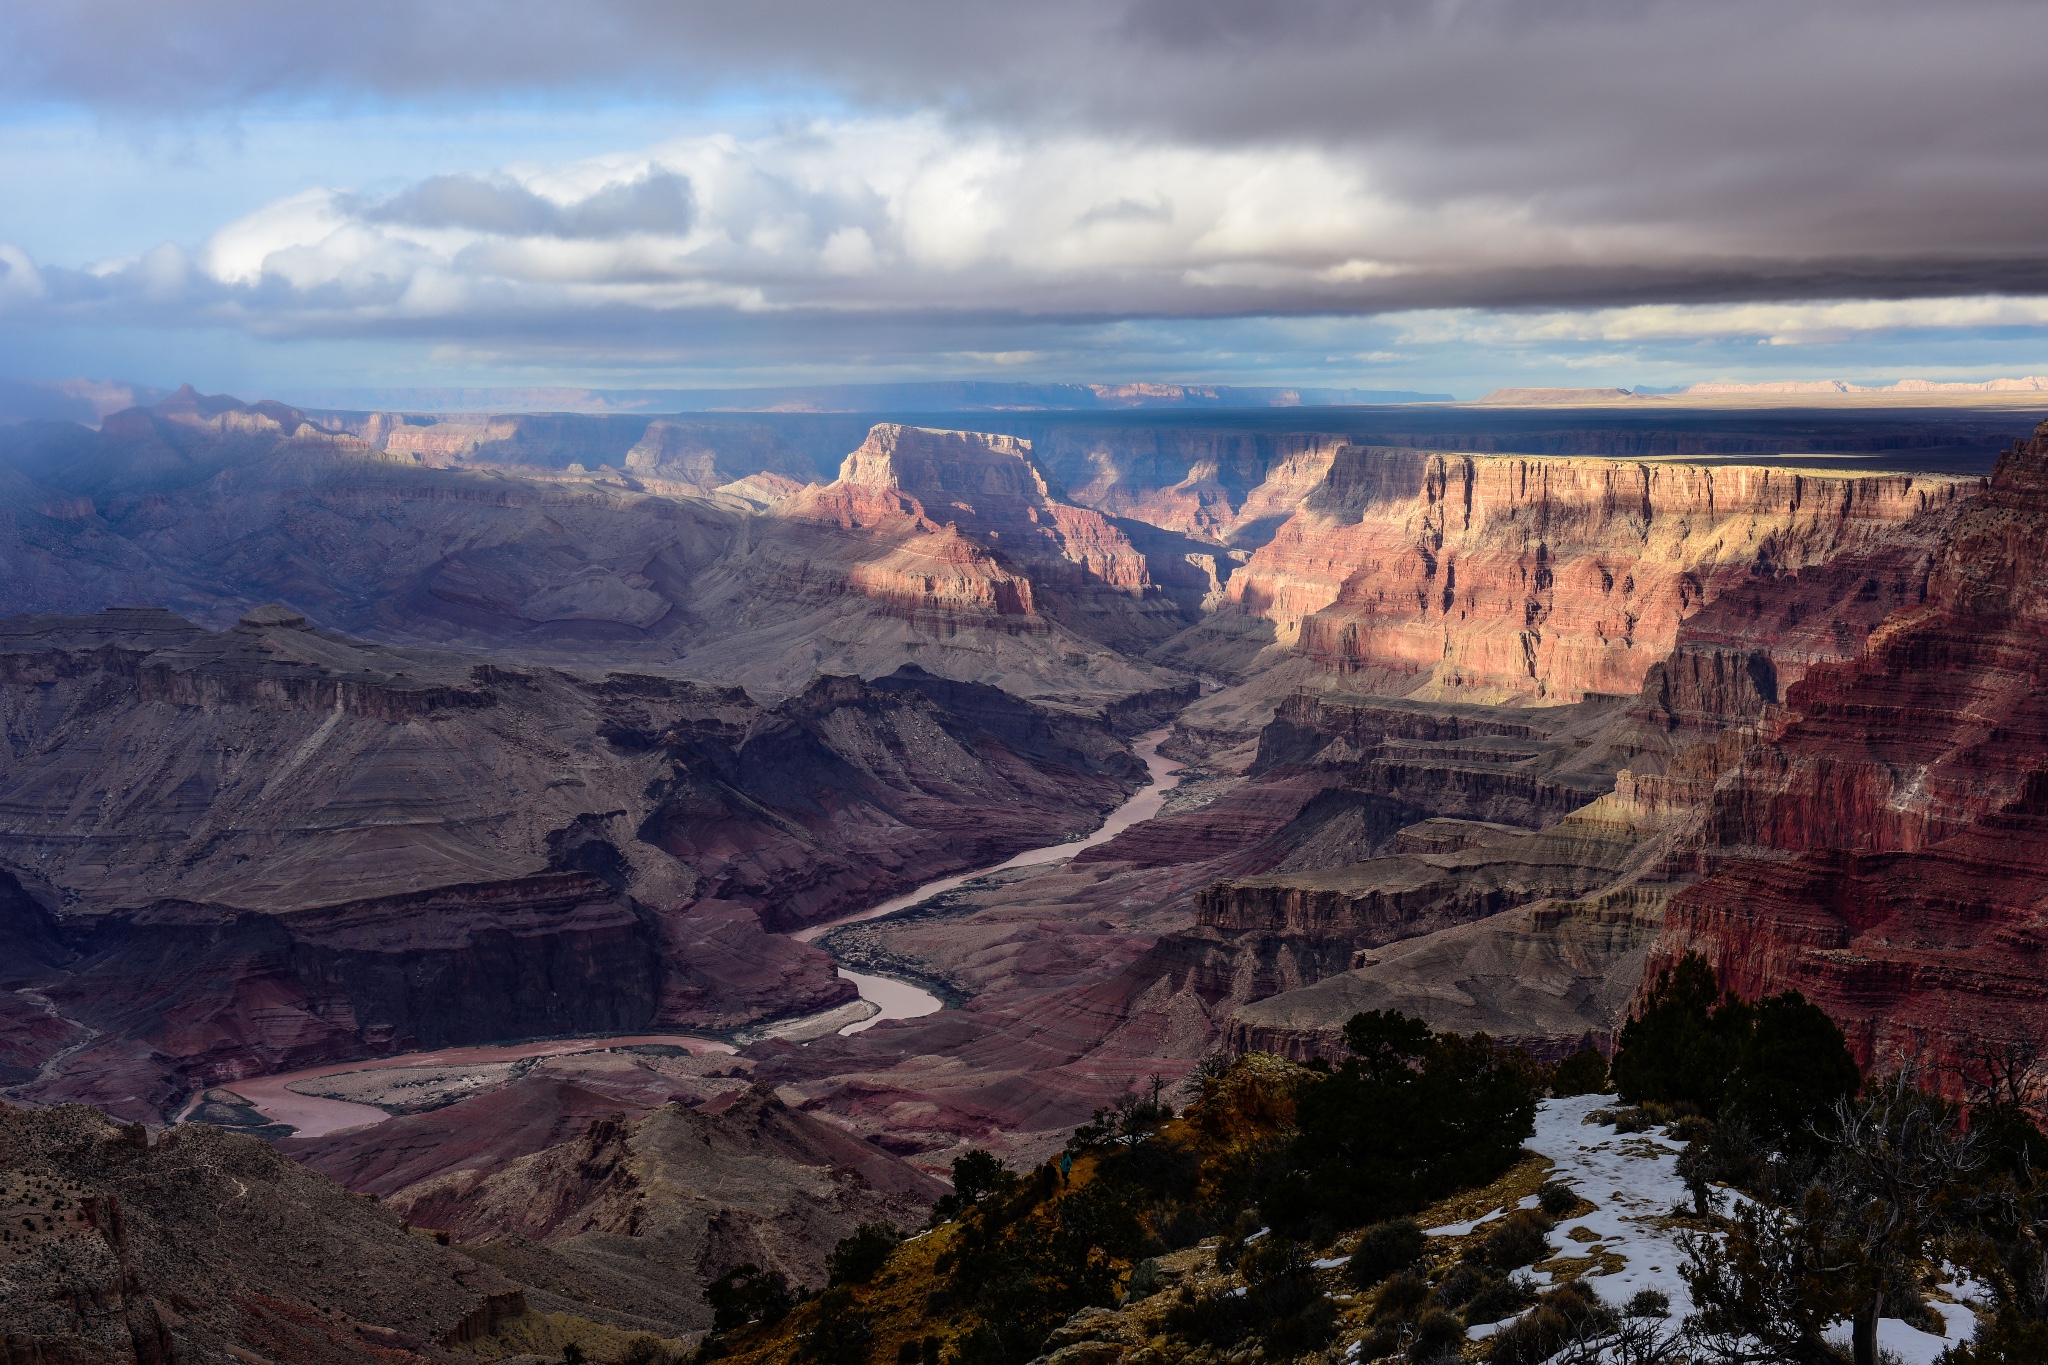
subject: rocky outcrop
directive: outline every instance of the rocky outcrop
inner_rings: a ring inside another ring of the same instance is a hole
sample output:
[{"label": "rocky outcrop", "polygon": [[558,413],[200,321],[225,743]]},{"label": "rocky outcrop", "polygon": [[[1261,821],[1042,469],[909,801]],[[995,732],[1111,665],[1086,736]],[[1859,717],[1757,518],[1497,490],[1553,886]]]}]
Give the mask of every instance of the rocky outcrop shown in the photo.
[{"label": "rocky outcrop", "polygon": [[[737,1263],[748,1262],[786,1274],[793,1284],[823,1285],[826,1252],[863,1221],[914,1226],[946,1187],[890,1155],[818,1119],[788,1108],[771,1090],[757,1085],[726,1101],[697,1108],[668,1104],[636,1121],[597,1120],[575,1139],[515,1161],[492,1173],[458,1171],[397,1190],[386,1201],[412,1221],[472,1242],[510,1236],[537,1242],[571,1265],[628,1270],[638,1278],[674,1286],[679,1301]],[[691,1325],[709,1326],[709,1310],[699,1307]]]},{"label": "rocky outcrop", "polygon": [[520,1296],[525,1307],[601,1319],[616,1326],[672,1335],[686,1329],[687,1309],[671,1317],[636,1318],[524,1283],[467,1254],[407,1229],[396,1213],[286,1159],[256,1140],[193,1124],[151,1141],[140,1127],[122,1128],[81,1105],[32,1112],[0,1105],[0,1204],[10,1227],[6,1277],[0,1277],[0,1318],[16,1359],[167,1364],[181,1360],[286,1359],[336,1365],[373,1358],[400,1365],[444,1358],[440,1344]]},{"label": "rocky outcrop", "polygon": [[572,871],[481,883],[268,916],[173,901],[97,916],[71,933],[77,955],[64,982],[48,989],[67,1017],[114,1038],[143,1041],[184,1063],[181,1074],[196,1087],[331,1059],[364,1048],[403,1051],[504,1038],[635,1031],[655,1021],[664,968],[653,914],[592,875]]},{"label": "rocky outcrop", "polygon": [[1673,900],[1652,969],[1691,949],[1708,955],[1730,987],[1750,994],[1798,988],[1837,1017],[1863,1061],[1887,1067],[1916,1057],[1958,1086],[1982,1052],[2013,1044],[2036,1052],[2043,1047],[2041,956],[2048,934],[2035,889],[2047,851],[2048,714],[2038,685],[2048,658],[2048,426],[2003,457],[1987,489],[1964,511],[1938,554],[1925,601],[1891,617],[1852,660],[1816,668],[1788,692],[1782,718],[1720,781],[1685,855],[1707,876]]},{"label": "rocky outcrop", "polygon": [[1846,478],[1801,471],[1447,455],[1346,446],[1292,519],[1229,581],[1228,610],[1271,623],[1274,642],[1386,693],[1496,700],[1576,700],[1592,694],[1632,695],[1674,648],[1680,622],[1732,590],[1856,554],[1877,554],[1887,596],[1906,568],[1895,548],[1901,536],[1923,544],[1953,514],[1962,484],[1927,475]]},{"label": "rocky outcrop", "polygon": [[1523,1048],[1541,1060],[1557,1060],[1585,1046],[1612,1049],[1615,1027],[1624,1016],[1659,928],[1659,915],[1612,903],[1595,907],[1559,906],[1516,910],[1381,947],[1349,970],[1238,1006],[1228,1017],[1223,1043],[1231,1052],[1268,1051],[1303,1061],[1318,1057],[1337,1062],[1348,1055],[1342,1023],[1361,1011],[1394,1009],[1448,1030],[1487,1033],[1503,1045]]},{"label": "rocky outcrop", "polygon": [[843,463],[837,481],[809,489],[774,508],[775,517],[860,535],[861,558],[846,568],[846,586],[918,621],[937,624],[961,616],[1009,621],[1011,629],[1044,631],[1047,615],[1086,636],[1162,639],[1187,623],[1152,581],[1144,555],[1101,513],[1065,502],[1033,460],[1029,443],[1009,437],[882,424]]}]

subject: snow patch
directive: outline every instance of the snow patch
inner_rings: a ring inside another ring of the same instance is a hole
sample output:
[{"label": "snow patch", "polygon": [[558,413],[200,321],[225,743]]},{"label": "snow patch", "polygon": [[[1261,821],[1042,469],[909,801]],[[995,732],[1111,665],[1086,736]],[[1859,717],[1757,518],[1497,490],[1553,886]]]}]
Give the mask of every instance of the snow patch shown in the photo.
[{"label": "snow patch", "polygon": [[[1675,1168],[1685,1144],[1656,1133],[1623,1134],[1611,1125],[1585,1122],[1592,1112],[1616,1104],[1613,1096],[1581,1096],[1542,1101],[1537,1112],[1535,1136],[1524,1145],[1554,1162],[1552,1179],[1569,1185],[1597,1209],[1559,1223],[1551,1235],[1552,1251],[1573,1256],[1589,1256],[1596,1248],[1621,1260],[1623,1267],[1608,1274],[1596,1269],[1584,1279],[1605,1301],[1620,1307],[1644,1289],[1668,1295],[1674,1324],[1695,1309],[1679,1268],[1686,1261],[1677,1241],[1684,1229],[1667,1226],[1673,1206],[1690,1204],[1690,1196]],[[1909,1365],[1931,1365],[1944,1348],[1970,1338],[1976,1315],[1963,1304],[1936,1303],[1947,1333],[1938,1338],[1890,1317],[1879,1321],[1879,1343]],[[1958,1299],[1980,1297],[1981,1288],[1960,1278],[1943,1288]],[[1439,1235],[1462,1235],[1488,1219],[1430,1230]],[[1721,1190],[1732,1203],[1748,1202],[1738,1191]],[[1568,1235],[1579,1228],[1595,1238],[1581,1241]],[[1494,1325],[1472,1330],[1473,1339],[1498,1329]]]}]

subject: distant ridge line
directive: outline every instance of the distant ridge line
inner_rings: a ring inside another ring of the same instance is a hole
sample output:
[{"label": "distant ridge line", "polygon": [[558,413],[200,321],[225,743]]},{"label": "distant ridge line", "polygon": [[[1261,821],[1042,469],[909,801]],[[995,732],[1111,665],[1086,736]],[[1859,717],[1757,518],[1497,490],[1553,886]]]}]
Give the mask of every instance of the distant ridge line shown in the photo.
[{"label": "distant ridge line", "polygon": [[1117,384],[1037,384],[971,381],[699,389],[604,389],[555,386],[521,387],[342,389],[293,393],[296,403],[318,410],[371,410],[452,413],[500,412],[655,413],[706,412],[819,413],[1010,411],[1123,411],[1135,409],[1242,409],[1317,406],[1357,406],[1454,401],[1450,393],[1304,386],[1242,386],[1140,382]]},{"label": "distant ridge line", "polygon": [[1860,385],[1841,380],[1791,380],[1744,383],[1710,381],[1697,383],[1683,389],[1650,391],[1624,388],[1568,388],[1516,387],[1495,389],[1477,400],[1478,406],[1577,406],[1667,403],[1691,398],[1852,397],[1928,396],[1933,397],[2008,394],[2048,394],[2048,375],[1978,381],[1935,381],[1909,378],[1884,385]]},{"label": "distant ridge line", "polygon": [[2018,378],[2002,378],[1976,382],[1955,382],[1903,379],[1888,385],[1857,385],[1840,380],[1772,381],[1752,383],[1729,383],[1711,382],[1694,384],[1682,392],[1687,395],[1708,396],[1736,396],[1750,394],[1956,394],[2048,391],[2048,376],[2030,376]]}]

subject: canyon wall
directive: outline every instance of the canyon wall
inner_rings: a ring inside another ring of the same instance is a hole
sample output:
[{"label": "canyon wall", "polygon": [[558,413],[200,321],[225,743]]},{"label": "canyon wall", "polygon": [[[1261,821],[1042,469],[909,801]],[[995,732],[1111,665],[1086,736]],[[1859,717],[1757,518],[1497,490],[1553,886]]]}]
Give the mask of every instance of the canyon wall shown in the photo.
[{"label": "canyon wall", "polygon": [[213,633],[163,611],[131,609],[87,617],[15,617],[0,623],[0,709],[12,743],[0,752],[0,942],[19,946],[4,1015],[21,1043],[0,1060],[23,1097],[93,1099],[129,1116],[157,1117],[191,1086],[324,1060],[489,1039],[665,1026],[719,1030],[834,1005],[854,994],[823,953],[775,933],[856,908],[930,878],[1089,829],[1142,771],[1104,724],[1034,708],[996,689],[905,669],[880,680],[828,676],[772,708],[735,689],[619,672],[593,679],[440,651],[375,645],[317,630],[291,610],[271,606]]},{"label": "canyon wall", "polygon": [[[2048,424],[2001,459],[1987,489],[1961,514],[1937,558],[1925,601],[1893,616],[1847,661],[1816,667],[1788,691],[1782,717],[1720,780],[1686,854],[1704,876],[1671,904],[1652,970],[1691,950],[1705,953],[1729,987],[1751,995],[1798,988],[1841,1022],[1861,1060],[1882,1069],[1917,1061],[1953,1089],[2009,1044],[2036,1059],[2047,1044],[2043,950],[2048,938],[2038,887],[2048,848],[2048,720],[2040,685],[2048,663]],[[2048,1080],[2036,1065],[2028,1084]]]},{"label": "canyon wall", "polygon": [[1927,541],[1950,514],[1964,485],[1951,478],[1917,475],[1851,478],[1788,470],[1451,455],[1345,446],[1292,518],[1229,580],[1225,611],[1268,623],[1270,640],[1377,692],[1483,701],[1571,701],[1595,694],[1633,694],[1676,644],[1679,624],[1730,590],[1876,551],[1894,554],[1901,539]]},{"label": "canyon wall", "polygon": [[[363,430],[365,437],[318,426],[296,409],[182,392],[162,404],[117,415],[97,434],[78,427],[0,430],[0,546],[21,611],[77,612],[115,606],[158,605],[208,625],[228,626],[254,606],[281,599],[322,625],[396,643],[452,645],[577,667],[650,667],[788,695],[822,672],[883,676],[906,664],[1097,714],[1185,681],[1133,654],[1184,627],[1207,581],[1172,546],[1159,551],[1172,592],[1150,580],[1146,554],[1102,515],[1062,500],[1019,443],[950,437],[984,466],[970,475],[959,462],[855,460],[853,476],[808,493],[769,466],[802,467],[772,440],[641,419],[623,469],[410,454],[396,431],[440,432],[446,423]],[[939,439],[888,427],[893,446]],[[549,425],[519,438],[544,452]],[[1014,485],[999,497],[988,477]]]}]

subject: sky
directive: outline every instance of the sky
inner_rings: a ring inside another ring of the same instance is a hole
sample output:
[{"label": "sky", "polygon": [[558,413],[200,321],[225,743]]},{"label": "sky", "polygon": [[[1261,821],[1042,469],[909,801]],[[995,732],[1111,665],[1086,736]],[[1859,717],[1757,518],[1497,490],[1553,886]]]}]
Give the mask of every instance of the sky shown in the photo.
[{"label": "sky", "polygon": [[1479,393],[1498,385],[1675,386],[1703,380],[1988,378],[2048,373],[2048,101],[2038,96],[2048,5],[1977,0],[1729,0],[1713,5],[1612,0],[1067,0],[700,3],[696,0],[328,0],[0,1],[0,378],[100,377],[274,396],[357,387],[553,384],[645,388],[943,379],[1294,384]]}]

